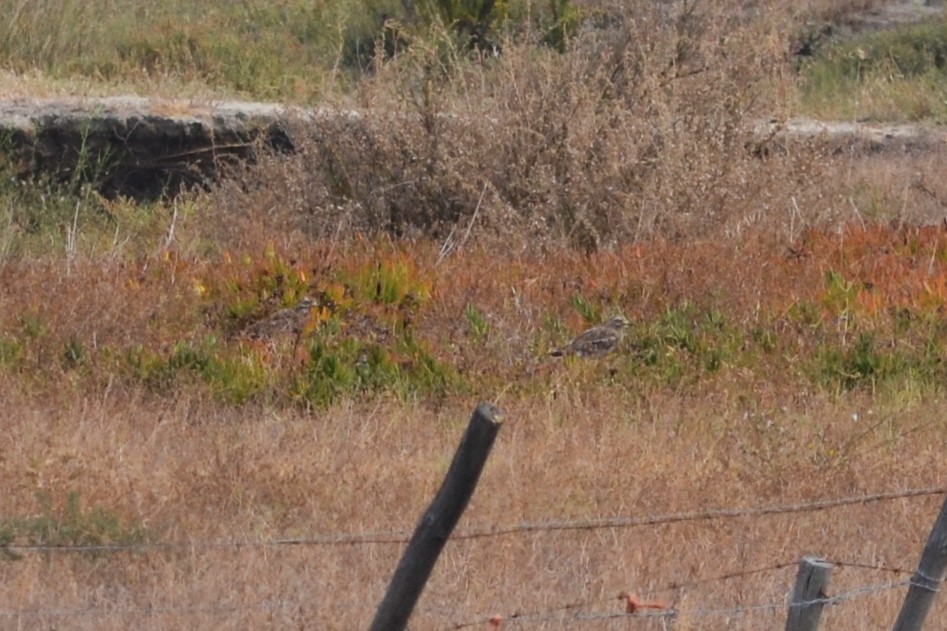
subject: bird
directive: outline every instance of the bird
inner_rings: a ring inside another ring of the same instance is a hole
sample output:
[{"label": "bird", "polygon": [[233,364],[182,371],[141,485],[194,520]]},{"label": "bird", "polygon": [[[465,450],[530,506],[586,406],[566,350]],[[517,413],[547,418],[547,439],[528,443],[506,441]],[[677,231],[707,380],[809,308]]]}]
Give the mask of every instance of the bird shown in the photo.
[{"label": "bird", "polygon": [[623,338],[623,329],[631,323],[624,316],[616,315],[609,319],[605,324],[588,329],[566,345],[551,351],[550,355],[557,357],[569,355],[590,358],[601,357],[615,350]]},{"label": "bird", "polygon": [[254,340],[269,340],[286,335],[292,335],[298,340],[302,335],[309,320],[311,311],[316,304],[312,298],[303,297],[295,307],[284,308],[259,321],[253,323],[246,328],[244,332],[247,338]]}]

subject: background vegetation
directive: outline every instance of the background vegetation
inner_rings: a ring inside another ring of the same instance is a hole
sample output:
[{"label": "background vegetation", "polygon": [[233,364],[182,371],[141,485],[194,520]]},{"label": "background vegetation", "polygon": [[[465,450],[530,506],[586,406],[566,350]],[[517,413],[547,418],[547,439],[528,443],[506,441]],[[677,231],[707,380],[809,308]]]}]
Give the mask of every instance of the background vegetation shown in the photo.
[{"label": "background vegetation", "polygon": [[[0,391],[8,440],[0,452],[0,542],[11,551],[0,563],[0,615],[28,607],[40,621],[105,602],[103,617],[66,616],[65,628],[222,627],[357,628],[366,624],[397,556],[397,548],[140,548],[128,557],[16,555],[10,546],[232,541],[409,528],[440,480],[470,409],[480,398],[498,401],[508,420],[469,517],[474,525],[682,511],[719,506],[753,506],[936,484],[943,476],[947,263],[945,149],[869,154],[817,141],[760,141],[751,129],[757,119],[803,114],[940,121],[943,101],[940,24],[844,39],[812,25],[844,23],[867,3],[620,2],[227,2],[0,2],[0,84],[12,93],[113,92],[266,99],[357,109],[361,114],[313,123],[296,155],[265,157],[215,186],[148,203],[103,196],[95,186],[96,161],[67,181],[24,181],[8,160],[0,178]],[[767,574],[737,583],[699,582],[706,573],[791,563],[813,550],[873,566],[911,566],[937,508],[937,498],[881,512],[862,505],[844,513],[769,518],[450,545],[417,626],[436,629],[486,612],[545,608],[553,600],[603,602],[630,588],[670,599],[683,610],[781,598],[791,579]],[[552,360],[547,351],[616,312],[633,320],[619,351],[600,362]],[[316,303],[300,334],[251,340],[249,328],[307,295]],[[889,593],[845,614],[849,628],[889,627],[898,595]],[[778,627],[780,620],[745,617],[746,628]],[[311,603],[287,609],[246,606],[262,602]],[[684,615],[675,628],[705,628]]]}]

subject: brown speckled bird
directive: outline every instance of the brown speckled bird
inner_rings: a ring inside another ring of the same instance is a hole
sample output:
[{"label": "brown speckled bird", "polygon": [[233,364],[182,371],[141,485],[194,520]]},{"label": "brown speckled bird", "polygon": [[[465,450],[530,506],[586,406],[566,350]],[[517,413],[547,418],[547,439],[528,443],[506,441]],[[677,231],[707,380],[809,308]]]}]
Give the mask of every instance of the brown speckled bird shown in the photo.
[{"label": "brown speckled bird", "polygon": [[565,346],[552,351],[549,355],[556,356],[574,355],[581,357],[594,358],[601,357],[615,350],[623,338],[623,329],[631,323],[624,317],[619,315],[609,319],[605,324],[588,329]]},{"label": "brown speckled bird", "polygon": [[315,304],[314,300],[305,296],[296,306],[280,310],[267,317],[248,326],[244,332],[247,338],[254,340],[270,340],[284,336],[292,336],[298,339],[302,334],[309,319],[310,313]]}]

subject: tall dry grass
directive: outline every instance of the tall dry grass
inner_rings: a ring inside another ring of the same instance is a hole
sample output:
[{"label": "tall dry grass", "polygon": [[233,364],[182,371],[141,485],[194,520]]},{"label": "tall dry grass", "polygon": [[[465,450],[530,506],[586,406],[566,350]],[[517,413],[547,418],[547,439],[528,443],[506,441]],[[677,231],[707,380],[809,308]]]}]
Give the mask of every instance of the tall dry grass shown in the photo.
[{"label": "tall dry grass", "polygon": [[[346,403],[314,415],[247,407],[228,410],[184,395],[157,403],[106,397],[75,397],[68,408],[53,405],[41,410],[32,399],[7,399],[11,431],[19,438],[3,460],[5,514],[37,508],[31,496],[40,488],[60,497],[63,487],[79,489],[84,500],[140,521],[157,541],[184,545],[101,555],[34,552],[0,564],[5,619],[11,624],[75,629],[186,626],[190,628],[293,627],[347,629],[367,626],[402,546],[387,544],[268,546],[270,539],[411,529],[445,471],[473,401],[460,400],[440,409],[383,402],[371,407]],[[930,485],[942,477],[943,427],[935,403],[879,408],[860,396],[827,403],[813,397],[790,406],[689,395],[630,398],[617,392],[589,395],[577,386],[556,399],[506,402],[505,423],[479,489],[458,530],[617,516],[641,517],[716,508],[758,507]],[[449,543],[419,607],[411,628],[441,629],[468,622],[486,628],[490,615],[538,612],[549,618],[519,623],[531,629],[573,628],[578,623],[564,607],[579,602],[581,612],[620,612],[620,590],[666,601],[679,611],[673,629],[755,629],[781,626],[795,561],[803,554],[820,554],[838,562],[911,569],[938,507],[938,496],[807,513],[709,520],[633,528],[524,533]],[[885,628],[893,621],[903,588],[852,599],[828,610],[827,624],[860,629]],[[832,594],[907,576],[845,567],[835,573]],[[594,628],[625,628],[627,621],[589,623]],[[784,566],[727,580],[726,574]],[[639,620],[638,627],[661,628],[661,622]],[[774,610],[755,610],[754,605],[776,603]]]}]

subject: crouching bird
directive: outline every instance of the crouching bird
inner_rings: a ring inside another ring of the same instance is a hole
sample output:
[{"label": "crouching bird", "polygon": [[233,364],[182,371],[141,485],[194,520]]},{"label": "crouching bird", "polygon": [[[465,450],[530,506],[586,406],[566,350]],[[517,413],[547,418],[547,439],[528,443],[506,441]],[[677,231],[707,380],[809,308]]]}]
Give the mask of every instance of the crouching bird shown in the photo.
[{"label": "crouching bird", "polygon": [[550,352],[551,356],[560,356],[573,355],[581,357],[594,358],[601,357],[615,350],[623,338],[623,329],[631,323],[625,317],[618,315],[609,319],[605,324],[588,329],[566,345]]},{"label": "crouching bird", "polygon": [[248,338],[252,340],[271,340],[278,337],[292,335],[298,339],[303,333],[310,317],[311,312],[315,306],[315,301],[311,298],[304,296],[296,306],[280,310],[263,319],[248,326],[243,333]]}]

